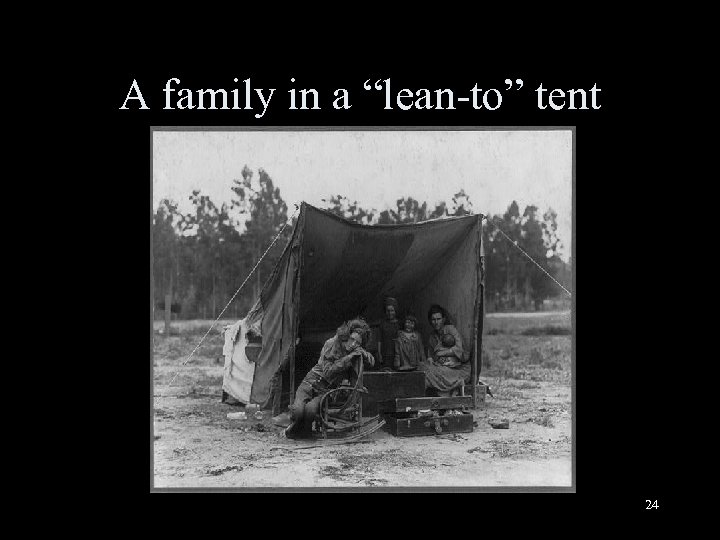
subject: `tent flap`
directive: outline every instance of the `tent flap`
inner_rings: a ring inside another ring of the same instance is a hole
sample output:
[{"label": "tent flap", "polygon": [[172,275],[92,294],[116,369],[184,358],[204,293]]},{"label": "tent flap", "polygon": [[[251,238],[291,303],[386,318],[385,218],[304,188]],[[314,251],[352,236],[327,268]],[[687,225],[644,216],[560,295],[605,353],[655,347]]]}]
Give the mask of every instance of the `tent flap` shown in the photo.
[{"label": "tent flap", "polygon": [[223,390],[236,399],[246,404],[250,402],[250,395],[254,376],[255,364],[249,361],[245,354],[245,348],[247,344],[247,334],[248,328],[245,318],[225,330],[225,341],[223,352],[225,358],[223,378]]}]

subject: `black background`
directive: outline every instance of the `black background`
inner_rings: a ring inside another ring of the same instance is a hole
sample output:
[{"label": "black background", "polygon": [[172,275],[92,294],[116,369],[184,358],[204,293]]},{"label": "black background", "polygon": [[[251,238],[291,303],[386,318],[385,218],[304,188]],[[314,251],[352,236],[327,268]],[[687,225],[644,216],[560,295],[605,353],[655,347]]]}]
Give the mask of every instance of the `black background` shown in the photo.
[{"label": "black background", "polygon": [[[123,433],[123,485],[133,492],[147,493],[151,486],[149,425],[152,384],[150,377],[150,322],[151,126],[238,126],[259,127],[300,126],[464,126],[546,126],[575,127],[575,237],[573,241],[575,318],[576,493],[480,494],[462,493],[458,496],[389,494],[382,508],[397,506],[398,512],[450,502],[460,508],[483,508],[458,530],[481,529],[483,521],[516,519],[528,515],[555,520],[580,515],[603,521],[607,515],[637,514],[646,518],[666,512],[675,505],[669,490],[667,404],[675,399],[664,369],[662,336],[668,330],[647,320],[657,287],[646,272],[653,247],[639,241],[638,229],[648,223],[637,219],[638,204],[651,204],[656,185],[637,158],[651,128],[640,113],[645,95],[636,75],[631,81],[615,63],[593,60],[549,66],[510,59],[493,67],[473,56],[450,62],[442,56],[409,65],[401,55],[380,60],[329,58],[321,54],[302,64],[238,54],[222,60],[191,62],[136,62],[126,57],[113,59],[103,70],[103,83],[93,90],[95,109],[84,126],[103,168],[94,185],[93,196],[112,206],[123,219],[108,219],[101,231],[105,248],[94,256],[109,272],[102,279],[117,302],[108,326],[123,329],[117,348],[109,353],[122,362],[123,377],[113,392],[126,397],[109,406],[117,416],[116,429]],[[172,77],[180,79],[182,88],[238,88],[243,96],[242,80],[251,77],[253,87],[277,89],[263,119],[254,118],[255,110],[163,110],[165,82]],[[497,111],[473,110],[470,103],[456,103],[456,110],[385,110],[383,93],[362,90],[363,81],[389,78],[393,89],[451,88],[457,96],[469,96],[472,86],[501,89],[505,100]],[[599,110],[538,110],[534,89],[542,82],[547,89],[599,88]],[[287,93],[293,76],[295,88],[316,88],[320,96],[321,110],[288,110]],[[135,78],[151,110],[137,110],[136,100],[128,102],[129,110],[119,110]],[[332,92],[337,88],[349,89],[351,110],[332,109]],[[504,79],[523,78],[524,89],[504,91]],[[659,501],[660,510],[645,510],[647,499]]]}]

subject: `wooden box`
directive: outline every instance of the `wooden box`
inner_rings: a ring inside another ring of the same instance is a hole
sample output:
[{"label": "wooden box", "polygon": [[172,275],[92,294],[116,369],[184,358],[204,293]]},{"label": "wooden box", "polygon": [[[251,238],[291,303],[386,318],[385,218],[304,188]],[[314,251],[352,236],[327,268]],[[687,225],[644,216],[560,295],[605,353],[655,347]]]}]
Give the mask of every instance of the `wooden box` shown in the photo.
[{"label": "wooden box", "polygon": [[444,411],[451,409],[462,409],[472,407],[473,398],[470,396],[457,396],[453,397],[418,397],[398,398],[386,400],[378,403],[378,411],[385,414],[404,413],[416,413],[423,410]]},{"label": "wooden box", "polygon": [[363,372],[363,384],[369,393],[362,395],[362,416],[374,416],[378,414],[377,402],[398,398],[425,396],[425,373],[420,371],[408,372],[367,372]]},{"label": "wooden box", "polygon": [[388,400],[378,403],[378,407],[386,422],[386,428],[392,435],[400,437],[427,436],[448,433],[464,433],[473,431],[473,416],[466,409],[473,406],[473,396],[457,396],[455,397],[421,397],[399,398]]},{"label": "wooden box", "polygon": [[461,414],[448,416],[423,416],[404,418],[394,418],[389,416],[385,417],[387,430],[393,435],[399,437],[425,436],[438,435],[449,433],[468,433],[473,431],[473,417],[471,413],[467,412],[462,412]]},{"label": "wooden box", "polygon": [[464,395],[472,397],[473,402],[472,405],[473,408],[477,408],[484,407],[486,399],[487,388],[488,387],[482,384],[476,385],[464,385],[463,390]]}]

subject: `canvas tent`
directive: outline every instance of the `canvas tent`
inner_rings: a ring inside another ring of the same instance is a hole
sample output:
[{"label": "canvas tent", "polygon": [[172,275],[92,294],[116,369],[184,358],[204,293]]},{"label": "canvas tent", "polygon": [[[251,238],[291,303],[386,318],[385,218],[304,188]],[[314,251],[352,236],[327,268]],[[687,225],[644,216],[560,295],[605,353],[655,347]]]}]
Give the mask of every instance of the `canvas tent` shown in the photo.
[{"label": "canvas tent", "polygon": [[290,240],[255,304],[244,318],[226,330],[224,351],[225,359],[223,391],[243,403],[267,404],[279,388],[287,403],[304,375],[316,359],[322,343],[331,336],[342,322],[358,315],[363,316],[372,326],[382,319],[384,298],[391,295],[399,301],[401,315],[410,312],[418,317],[418,327],[426,344],[430,328],[426,315],[430,305],[437,303],[446,308],[461,335],[473,366],[473,377],[477,380],[483,321],[483,256],[481,216],[475,215],[438,219],[415,224],[366,226],[350,222],[303,202]]}]

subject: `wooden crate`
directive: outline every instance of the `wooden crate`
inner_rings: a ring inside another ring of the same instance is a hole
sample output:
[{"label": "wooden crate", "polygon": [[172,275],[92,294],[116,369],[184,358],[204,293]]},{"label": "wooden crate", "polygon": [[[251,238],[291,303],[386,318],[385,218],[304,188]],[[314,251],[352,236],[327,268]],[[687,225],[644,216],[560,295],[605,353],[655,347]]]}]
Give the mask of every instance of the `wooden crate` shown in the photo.
[{"label": "wooden crate", "polygon": [[363,373],[363,384],[369,393],[362,396],[362,406],[363,416],[374,416],[378,414],[377,402],[397,398],[425,396],[425,373],[420,371],[410,372],[367,372]]},{"label": "wooden crate", "polygon": [[399,437],[428,436],[445,434],[446,433],[468,433],[473,431],[473,417],[471,413],[467,412],[457,415],[433,416],[423,416],[403,418],[399,418],[389,414],[385,416],[386,424],[386,429],[393,435]]},{"label": "wooden crate", "polygon": [[[386,422],[387,430],[392,434],[399,437],[426,436],[448,433],[473,432],[473,415],[465,410],[473,406],[473,400],[472,396],[455,396],[453,397],[419,397],[397,398],[378,402],[378,408]],[[462,414],[450,414],[451,411],[462,411]]]},{"label": "wooden crate", "polygon": [[450,409],[462,409],[472,407],[472,396],[456,396],[454,397],[419,397],[397,398],[378,402],[378,411],[385,414],[418,412],[424,410],[444,411]]},{"label": "wooden crate", "polygon": [[487,386],[480,384],[478,385],[468,385],[464,386],[463,391],[465,396],[470,396],[472,399],[472,407],[477,408],[484,407],[485,405],[487,390]]}]

